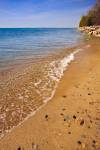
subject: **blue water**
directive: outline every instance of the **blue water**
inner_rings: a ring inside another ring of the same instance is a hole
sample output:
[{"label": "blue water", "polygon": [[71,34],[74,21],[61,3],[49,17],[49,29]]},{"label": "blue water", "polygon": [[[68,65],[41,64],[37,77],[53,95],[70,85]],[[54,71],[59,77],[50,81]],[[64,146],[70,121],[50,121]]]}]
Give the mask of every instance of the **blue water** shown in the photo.
[{"label": "blue water", "polygon": [[24,57],[39,57],[55,51],[59,49],[60,48],[68,47],[73,45],[77,43],[82,36],[76,29],[72,28],[68,29],[59,28],[5,28],[3,29],[4,28],[0,29],[0,62],[4,62],[8,60],[13,60],[20,59]]},{"label": "blue water", "polygon": [[[0,29],[0,105],[1,109],[0,110],[0,137],[4,136],[9,131],[18,125],[30,116],[43,105],[52,98],[54,94],[59,82],[62,77],[65,70],[70,62],[74,59],[74,55],[79,51],[75,47],[75,53],[71,51],[71,52],[67,54],[67,48],[66,50],[63,48],[71,47],[76,44],[83,40],[83,36],[75,29],[43,29],[39,28],[37,29]],[[29,62],[33,61],[31,63],[27,63],[26,58]],[[50,57],[45,57],[49,54]],[[18,67],[21,62],[21,67]],[[53,55],[55,57],[52,57],[52,53]],[[38,60],[34,62],[33,60]]]}]

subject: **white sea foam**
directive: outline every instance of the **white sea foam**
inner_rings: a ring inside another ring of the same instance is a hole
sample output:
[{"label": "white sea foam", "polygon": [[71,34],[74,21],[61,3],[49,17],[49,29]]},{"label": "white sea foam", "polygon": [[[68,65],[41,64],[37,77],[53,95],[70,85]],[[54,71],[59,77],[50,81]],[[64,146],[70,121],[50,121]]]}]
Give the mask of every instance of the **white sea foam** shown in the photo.
[{"label": "white sea foam", "polygon": [[[65,70],[66,70],[70,63],[75,59],[75,55],[80,51],[83,49],[77,49],[77,50],[73,52],[67,56],[65,57],[61,60],[54,61],[50,63],[50,66],[51,70],[49,70],[48,75],[50,79],[55,81],[56,83],[54,89],[49,97],[45,97],[44,102],[45,103],[41,106],[35,111],[31,113],[21,122],[16,126],[14,126],[9,130],[4,131],[7,133],[10,132],[15,128],[19,126],[31,117],[42,108],[45,106],[48,101],[52,99],[55,93],[57,86],[59,82],[59,81],[63,75]],[[36,87],[43,81],[39,80],[38,82],[34,84]],[[40,91],[36,91],[40,94],[42,93]],[[1,139],[4,135],[3,133],[1,136]],[[48,82],[49,84],[49,81]]]},{"label": "white sea foam", "polygon": [[64,72],[67,68],[67,67],[70,63],[70,62],[74,60],[75,56],[75,54],[76,54],[83,49],[78,49],[69,55],[65,57],[61,60],[54,61],[50,63],[51,72],[50,70],[49,75],[51,79],[52,77],[52,80],[54,80],[58,82],[61,78],[63,76]]}]

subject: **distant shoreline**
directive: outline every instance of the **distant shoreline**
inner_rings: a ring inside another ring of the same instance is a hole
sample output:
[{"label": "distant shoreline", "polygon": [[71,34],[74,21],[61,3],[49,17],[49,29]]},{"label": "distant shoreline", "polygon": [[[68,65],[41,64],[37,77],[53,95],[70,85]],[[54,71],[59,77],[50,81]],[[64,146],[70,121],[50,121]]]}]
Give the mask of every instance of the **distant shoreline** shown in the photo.
[{"label": "distant shoreline", "polygon": [[79,31],[87,33],[87,34],[92,36],[99,37],[100,39],[100,26],[85,26],[83,27],[79,27]]}]

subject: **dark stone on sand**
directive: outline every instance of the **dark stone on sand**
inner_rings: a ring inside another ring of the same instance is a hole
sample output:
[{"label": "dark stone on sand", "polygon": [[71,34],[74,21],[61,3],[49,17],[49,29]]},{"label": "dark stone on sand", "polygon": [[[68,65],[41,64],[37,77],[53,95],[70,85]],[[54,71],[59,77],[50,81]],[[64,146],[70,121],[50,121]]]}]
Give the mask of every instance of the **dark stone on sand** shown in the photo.
[{"label": "dark stone on sand", "polygon": [[91,93],[88,93],[88,95],[91,95]]},{"label": "dark stone on sand", "polygon": [[87,127],[90,128],[90,126]]},{"label": "dark stone on sand", "polygon": [[95,104],[93,102],[89,102],[90,106],[91,105]]},{"label": "dark stone on sand", "polygon": [[73,115],[73,119],[76,119],[76,117],[77,116]]},{"label": "dark stone on sand", "polygon": [[80,146],[82,143],[81,141],[77,141],[77,142]]},{"label": "dark stone on sand", "polygon": [[92,141],[95,145],[96,141],[95,140]]},{"label": "dark stone on sand", "polygon": [[71,134],[70,130],[68,133],[69,134]]},{"label": "dark stone on sand", "polygon": [[64,121],[66,121],[70,120],[70,116],[65,116],[64,119]]},{"label": "dark stone on sand", "polygon": [[64,118],[64,121],[66,121],[66,118]]},{"label": "dark stone on sand", "polygon": [[96,120],[100,121],[100,118],[97,118],[96,116]]},{"label": "dark stone on sand", "polygon": [[63,108],[62,111],[65,111],[67,109]]},{"label": "dark stone on sand", "polygon": [[80,125],[84,125],[84,119],[82,119],[80,123]]},{"label": "dark stone on sand", "polygon": [[63,94],[63,98],[66,98],[68,96],[64,95]]},{"label": "dark stone on sand", "polygon": [[48,115],[46,113],[45,118],[48,119]]},{"label": "dark stone on sand", "polygon": [[65,114],[62,113],[59,115],[63,116]]},{"label": "dark stone on sand", "polygon": [[21,149],[20,145],[17,150],[21,150]]},{"label": "dark stone on sand", "polygon": [[91,144],[93,145],[91,146],[95,148],[95,144]]}]

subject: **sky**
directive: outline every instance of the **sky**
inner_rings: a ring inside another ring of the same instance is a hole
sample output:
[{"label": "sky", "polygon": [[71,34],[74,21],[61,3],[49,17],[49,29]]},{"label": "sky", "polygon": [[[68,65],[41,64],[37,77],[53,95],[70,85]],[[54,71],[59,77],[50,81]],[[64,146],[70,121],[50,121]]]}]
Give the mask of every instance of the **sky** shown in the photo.
[{"label": "sky", "polygon": [[77,27],[81,16],[83,15],[94,5],[95,1],[96,0],[0,0],[0,27],[6,28],[7,26],[8,28],[11,27],[15,28],[18,27],[53,27]]}]

